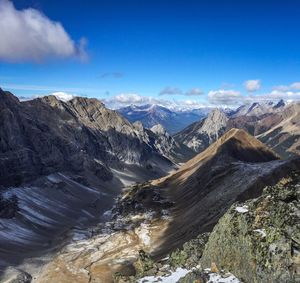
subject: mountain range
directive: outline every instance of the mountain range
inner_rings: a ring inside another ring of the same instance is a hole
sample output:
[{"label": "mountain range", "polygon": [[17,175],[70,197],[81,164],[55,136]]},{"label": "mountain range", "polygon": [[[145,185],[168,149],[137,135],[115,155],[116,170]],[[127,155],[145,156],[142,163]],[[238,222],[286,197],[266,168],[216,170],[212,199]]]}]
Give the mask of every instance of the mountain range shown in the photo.
[{"label": "mountain range", "polygon": [[146,128],[150,128],[157,124],[160,124],[171,134],[175,133],[181,130],[188,125],[206,116],[210,109],[210,108],[197,109],[187,110],[181,110],[169,109],[165,107],[159,105],[153,104],[148,104],[140,106],[133,105],[118,109],[117,111],[125,117],[131,122],[140,121]]},{"label": "mountain range", "polygon": [[132,106],[116,111],[108,109],[99,99],[76,97],[64,102],[53,95],[22,101],[9,92],[0,89],[0,282],[21,283],[88,282],[143,282],[147,281],[178,282],[271,282],[298,282],[300,278],[299,200],[300,152],[300,103],[285,103],[257,102],[229,111],[221,109],[185,111],[175,111],[156,105],[138,107]]},{"label": "mountain range", "polygon": [[[2,229],[0,236],[0,266],[5,264],[4,259],[10,262],[21,261],[23,256],[30,255],[51,249],[61,234],[67,231],[72,227],[83,227],[98,219],[101,214],[112,205],[113,200],[124,186],[138,181],[144,181],[162,176],[176,167],[172,161],[162,154],[163,150],[154,140],[159,137],[153,132],[146,130],[139,125],[130,123],[116,112],[106,108],[99,100],[77,97],[67,102],[62,101],[53,96],[49,96],[21,102],[12,93],[0,90],[0,222]],[[174,158],[176,149],[175,146],[172,152]]]},{"label": "mountain range", "polygon": [[280,100],[278,103],[254,103],[247,106],[245,105],[240,107],[235,111],[227,114],[220,109],[213,109],[208,116],[199,121],[192,124],[174,135],[174,139],[179,142],[184,144],[190,148],[197,154],[206,148],[220,136],[232,128],[238,128],[246,130],[250,134],[255,136],[269,146],[281,156],[285,158],[299,154],[299,119],[300,104],[296,102],[287,104]]}]

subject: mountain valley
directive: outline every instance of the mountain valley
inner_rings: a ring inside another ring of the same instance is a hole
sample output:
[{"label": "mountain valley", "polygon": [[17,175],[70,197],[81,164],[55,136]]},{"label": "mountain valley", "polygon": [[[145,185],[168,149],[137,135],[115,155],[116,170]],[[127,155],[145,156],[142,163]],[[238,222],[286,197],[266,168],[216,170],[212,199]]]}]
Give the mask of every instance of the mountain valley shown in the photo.
[{"label": "mountain valley", "polygon": [[178,133],[173,134],[155,119],[130,122],[118,112],[109,109],[97,99],[76,97],[65,102],[52,95],[25,101],[21,101],[11,93],[1,90],[0,97],[0,281],[13,283],[94,282],[222,282],[228,278],[233,282],[267,282],[272,275],[272,282],[298,282],[299,278],[299,181],[300,163],[298,139],[300,132],[299,103],[256,104],[225,113],[222,109],[213,109]]}]

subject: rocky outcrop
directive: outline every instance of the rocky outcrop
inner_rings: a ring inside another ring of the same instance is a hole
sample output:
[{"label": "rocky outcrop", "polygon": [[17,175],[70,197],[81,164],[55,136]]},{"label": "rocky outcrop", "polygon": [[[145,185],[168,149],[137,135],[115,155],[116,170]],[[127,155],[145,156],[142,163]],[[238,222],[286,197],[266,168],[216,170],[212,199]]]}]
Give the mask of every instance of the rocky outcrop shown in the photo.
[{"label": "rocky outcrop", "polygon": [[174,135],[174,139],[178,142],[185,144],[187,147],[191,148],[194,152],[198,153],[202,151],[224,134],[226,129],[228,119],[225,113],[219,109],[215,109],[209,113],[208,117],[198,122],[196,122],[186,128],[178,133]]},{"label": "rocky outcrop", "polygon": [[212,262],[216,262],[219,267],[228,269],[231,271],[245,282],[300,282],[300,228],[299,224],[300,212],[300,177],[299,172],[292,174],[281,179],[275,186],[269,186],[264,189],[263,194],[256,199],[241,203],[234,204],[224,216],[220,220],[214,229],[205,248],[201,262],[205,266],[210,266]]},{"label": "rocky outcrop", "polygon": [[188,160],[193,157],[194,154],[192,150],[185,145],[181,143],[175,141],[175,140],[165,129],[162,125],[158,124],[153,126],[150,130],[153,134],[149,133],[150,137],[154,135],[153,140],[155,148],[164,156],[176,163],[184,162]]},{"label": "rocky outcrop", "polygon": [[26,181],[33,180],[39,176],[61,171],[77,172],[84,176],[92,174],[101,181],[111,180],[113,176],[110,167],[119,168],[129,164],[148,167],[148,173],[150,167],[157,172],[152,175],[163,174],[172,163],[165,158],[150,144],[148,135],[145,131],[137,129],[125,119],[116,112],[108,109],[97,99],[93,99],[76,97],[66,102],[58,100],[55,96],[50,96],[27,101],[21,102],[10,93],[0,90],[0,181],[2,185],[18,185]]}]

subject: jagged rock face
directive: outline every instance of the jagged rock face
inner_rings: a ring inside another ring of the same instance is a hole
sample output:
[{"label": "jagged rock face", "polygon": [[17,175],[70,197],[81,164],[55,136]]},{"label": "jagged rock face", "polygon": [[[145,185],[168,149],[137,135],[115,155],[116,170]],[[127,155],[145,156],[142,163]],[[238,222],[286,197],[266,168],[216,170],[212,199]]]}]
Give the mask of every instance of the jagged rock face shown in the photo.
[{"label": "jagged rock face", "polygon": [[206,120],[205,118],[203,125],[199,130],[200,134],[202,132],[208,133],[207,134],[211,140],[215,140],[222,136],[221,132],[226,126],[228,119],[225,113],[218,109],[214,109],[208,116]]},{"label": "jagged rock face", "polygon": [[299,173],[293,174],[280,180],[276,185],[265,188],[263,194],[259,198],[248,201],[242,204],[234,204],[230,209],[220,220],[214,229],[205,248],[201,262],[204,267],[210,266],[213,261],[221,268],[229,269],[245,282],[300,282],[300,228],[299,224],[300,206],[300,178]]},{"label": "jagged rock face", "polygon": [[204,119],[191,125],[182,131],[174,135],[175,140],[184,144],[196,152],[200,152],[207,148],[207,147],[225,133],[226,128],[228,119],[225,113],[218,109],[213,109],[215,110],[211,111],[207,118]]},{"label": "jagged rock face", "polygon": [[165,129],[161,124],[156,124],[158,125],[154,125],[150,130],[154,133],[160,136],[167,135],[168,135]]},{"label": "jagged rock face", "polygon": [[54,95],[20,103],[12,94],[0,90],[0,150],[2,158],[0,160],[0,179],[2,185],[18,184],[36,177],[58,171],[72,171],[77,172],[92,171],[100,180],[107,180],[112,178],[109,166],[119,166],[123,163],[141,165],[154,164],[151,160],[156,159],[155,164],[160,160],[166,167],[172,165],[167,159],[162,157],[150,143],[146,132],[136,128],[116,112],[108,109],[97,99],[75,98],[67,102],[60,101]]},{"label": "jagged rock face", "polygon": [[155,146],[161,154],[167,157],[172,158],[172,154],[171,152],[175,147],[179,147],[176,143],[174,139],[168,134],[162,125],[158,124],[156,125],[155,125],[149,130],[158,138],[155,138]]},{"label": "jagged rock face", "polygon": [[[154,135],[153,139],[155,148],[164,156],[173,161],[176,163],[186,161],[192,157],[193,157],[193,152],[187,147],[183,144],[176,142],[173,137],[169,134],[163,126],[159,124],[153,126],[150,130]],[[149,136],[151,136],[151,133],[149,133]]]}]

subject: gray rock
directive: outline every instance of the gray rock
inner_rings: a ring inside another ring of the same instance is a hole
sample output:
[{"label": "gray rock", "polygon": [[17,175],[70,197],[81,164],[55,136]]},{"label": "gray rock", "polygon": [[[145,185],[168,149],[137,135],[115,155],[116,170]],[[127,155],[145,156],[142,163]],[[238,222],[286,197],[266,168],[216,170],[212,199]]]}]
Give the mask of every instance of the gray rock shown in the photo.
[{"label": "gray rock", "polygon": [[184,144],[191,149],[197,153],[202,151],[224,134],[226,129],[228,118],[222,110],[218,109],[215,109],[209,113],[208,117],[201,120],[192,124],[178,133],[174,135],[175,140]]},{"label": "gray rock", "polygon": [[[203,267],[209,267],[213,261],[220,267],[229,270],[244,282],[300,282],[300,276],[300,178],[298,173],[282,179],[274,186],[266,187],[262,195],[256,199],[247,202],[243,204],[235,204],[231,208],[220,220],[214,229],[205,248],[201,262]],[[247,206],[243,213],[236,206]]]}]

